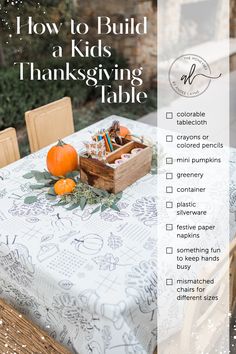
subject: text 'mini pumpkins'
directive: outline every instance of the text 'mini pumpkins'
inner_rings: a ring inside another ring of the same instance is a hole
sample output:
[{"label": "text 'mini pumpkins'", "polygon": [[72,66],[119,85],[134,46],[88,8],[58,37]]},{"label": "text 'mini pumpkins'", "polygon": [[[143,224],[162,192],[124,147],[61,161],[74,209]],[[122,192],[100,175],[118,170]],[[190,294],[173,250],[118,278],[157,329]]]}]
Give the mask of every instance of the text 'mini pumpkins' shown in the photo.
[{"label": "text 'mini pumpkins'", "polygon": [[67,144],[60,140],[59,140],[57,145],[52,147],[49,151],[47,155],[47,167],[49,172],[54,176],[66,176],[67,173],[74,171],[78,169],[78,155],[76,151],[71,145]]}]

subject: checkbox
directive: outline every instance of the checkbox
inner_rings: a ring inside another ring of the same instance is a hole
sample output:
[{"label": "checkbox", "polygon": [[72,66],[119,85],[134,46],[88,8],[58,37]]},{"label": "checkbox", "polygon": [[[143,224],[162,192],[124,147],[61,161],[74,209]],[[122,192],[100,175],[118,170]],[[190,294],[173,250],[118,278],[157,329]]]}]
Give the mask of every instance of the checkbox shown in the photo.
[{"label": "checkbox", "polygon": [[173,229],[173,224],[166,224],[166,230],[168,231],[172,231]]},{"label": "checkbox", "polygon": [[171,186],[167,186],[166,189],[166,193],[173,193],[173,187]]},{"label": "checkbox", "polygon": [[173,142],[173,136],[171,135],[167,135],[166,138],[166,142]]},{"label": "checkbox", "polygon": [[173,208],[173,202],[166,202],[166,208]]},{"label": "checkbox", "polygon": [[173,254],[173,247],[166,247],[166,254]]},{"label": "checkbox", "polygon": [[169,157],[167,158],[166,159],[166,164],[173,164],[173,158]]},{"label": "checkbox", "polygon": [[166,179],[170,179],[168,180],[173,179],[173,173],[166,173]]},{"label": "checkbox", "polygon": [[173,119],[173,112],[166,112],[166,119]]},{"label": "checkbox", "polygon": [[169,286],[173,285],[173,279],[166,279],[166,285]]}]

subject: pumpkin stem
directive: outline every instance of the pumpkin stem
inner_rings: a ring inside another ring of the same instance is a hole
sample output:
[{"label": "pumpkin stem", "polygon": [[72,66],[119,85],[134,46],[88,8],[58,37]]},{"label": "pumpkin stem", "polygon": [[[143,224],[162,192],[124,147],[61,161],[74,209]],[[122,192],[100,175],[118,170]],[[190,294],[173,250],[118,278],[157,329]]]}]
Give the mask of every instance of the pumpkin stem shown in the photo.
[{"label": "pumpkin stem", "polygon": [[60,139],[59,138],[57,146],[61,146],[61,147],[65,145],[67,145]]},{"label": "pumpkin stem", "polygon": [[59,213],[56,214],[56,215],[59,221],[61,219]]}]

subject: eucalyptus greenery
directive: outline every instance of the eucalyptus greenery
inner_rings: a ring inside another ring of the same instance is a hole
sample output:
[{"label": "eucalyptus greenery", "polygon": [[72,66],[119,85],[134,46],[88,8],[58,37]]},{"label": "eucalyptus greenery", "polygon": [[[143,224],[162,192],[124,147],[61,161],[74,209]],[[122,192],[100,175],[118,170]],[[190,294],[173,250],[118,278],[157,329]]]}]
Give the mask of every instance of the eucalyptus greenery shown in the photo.
[{"label": "eucalyptus greenery", "polygon": [[[92,213],[102,212],[109,208],[119,212],[118,202],[122,199],[123,193],[113,194],[103,190],[95,188],[82,182],[79,177],[79,171],[75,171],[68,173],[65,177],[61,176],[56,177],[50,174],[47,170],[42,171],[33,170],[23,176],[26,179],[35,179],[37,183],[30,186],[30,188],[36,193],[31,196],[27,196],[24,200],[24,204],[32,204],[37,202],[39,197],[44,193],[47,199],[53,202],[55,206],[67,206],[66,210],[72,210],[78,207],[80,207],[83,211],[86,205],[97,205]],[[72,178],[76,183],[76,187],[72,192],[62,196],[57,196],[54,190],[54,183],[63,178]],[[151,174],[157,174],[158,166],[158,154],[156,146],[153,146],[153,154],[152,159]]]},{"label": "eucalyptus greenery", "polygon": [[151,166],[151,174],[153,175],[157,174],[158,168],[158,159],[157,146],[155,145],[153,145],[152,163]]},{"label": "eucalyptus greenery", "polygon": [[38,191],[39,192],[32,196],[28,196],[24,199],[24,203],[28,204],[32,204],[37,202],[39,197],[42,193],[45,193],[46,198],[54,203],[55,206],[69,206],[65,209],[72,210],[78,207],[80,207],[83,211],[86,205],[97,205],[97,206],[92,213],[101,212],[105,211],[106,209],[110,208],[116,211],[120,211],[120,210],[117,204],[121,199],[123,194],[121,193],[116,194],[116,195],[103,190],[92,187],[84,183],[80,180],[78,171],[74,171],[66,175],[66,178],[70,178],[76,182],[76,186],[73,192],[62,196],[57,196],[54,190],[54,184],[60,179],[65,177],[62,176],[56,177],[52,175],[47,171],[42,172],[40,171],[33,170],[23,176],[26,179],[35,179],[38,184],[33,184],[29,187],[34,191]]}]

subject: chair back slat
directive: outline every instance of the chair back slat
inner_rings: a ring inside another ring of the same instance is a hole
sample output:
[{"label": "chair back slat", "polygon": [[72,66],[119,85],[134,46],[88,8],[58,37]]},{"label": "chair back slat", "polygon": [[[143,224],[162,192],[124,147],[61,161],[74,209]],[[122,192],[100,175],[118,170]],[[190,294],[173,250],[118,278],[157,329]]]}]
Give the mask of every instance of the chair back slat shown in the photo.
[{"label": "chair back slat", "polygon": [[35,152],[42,148],[55,142],[59,139],[62,139],[71,134],[74,133],[74,127],[72,107],[71,100],[68,96],[64,98],[59,100],[38,108],[25,113],[25,117],[27,129],[31,152]]},{"label": "chair back slat", "polygon": [[4,167],[13,162],[21,158],[20,157],[19,148],[16,134],[16,130],[13,128],[9,128],[2,131],[0,131],[0,168]]}]

